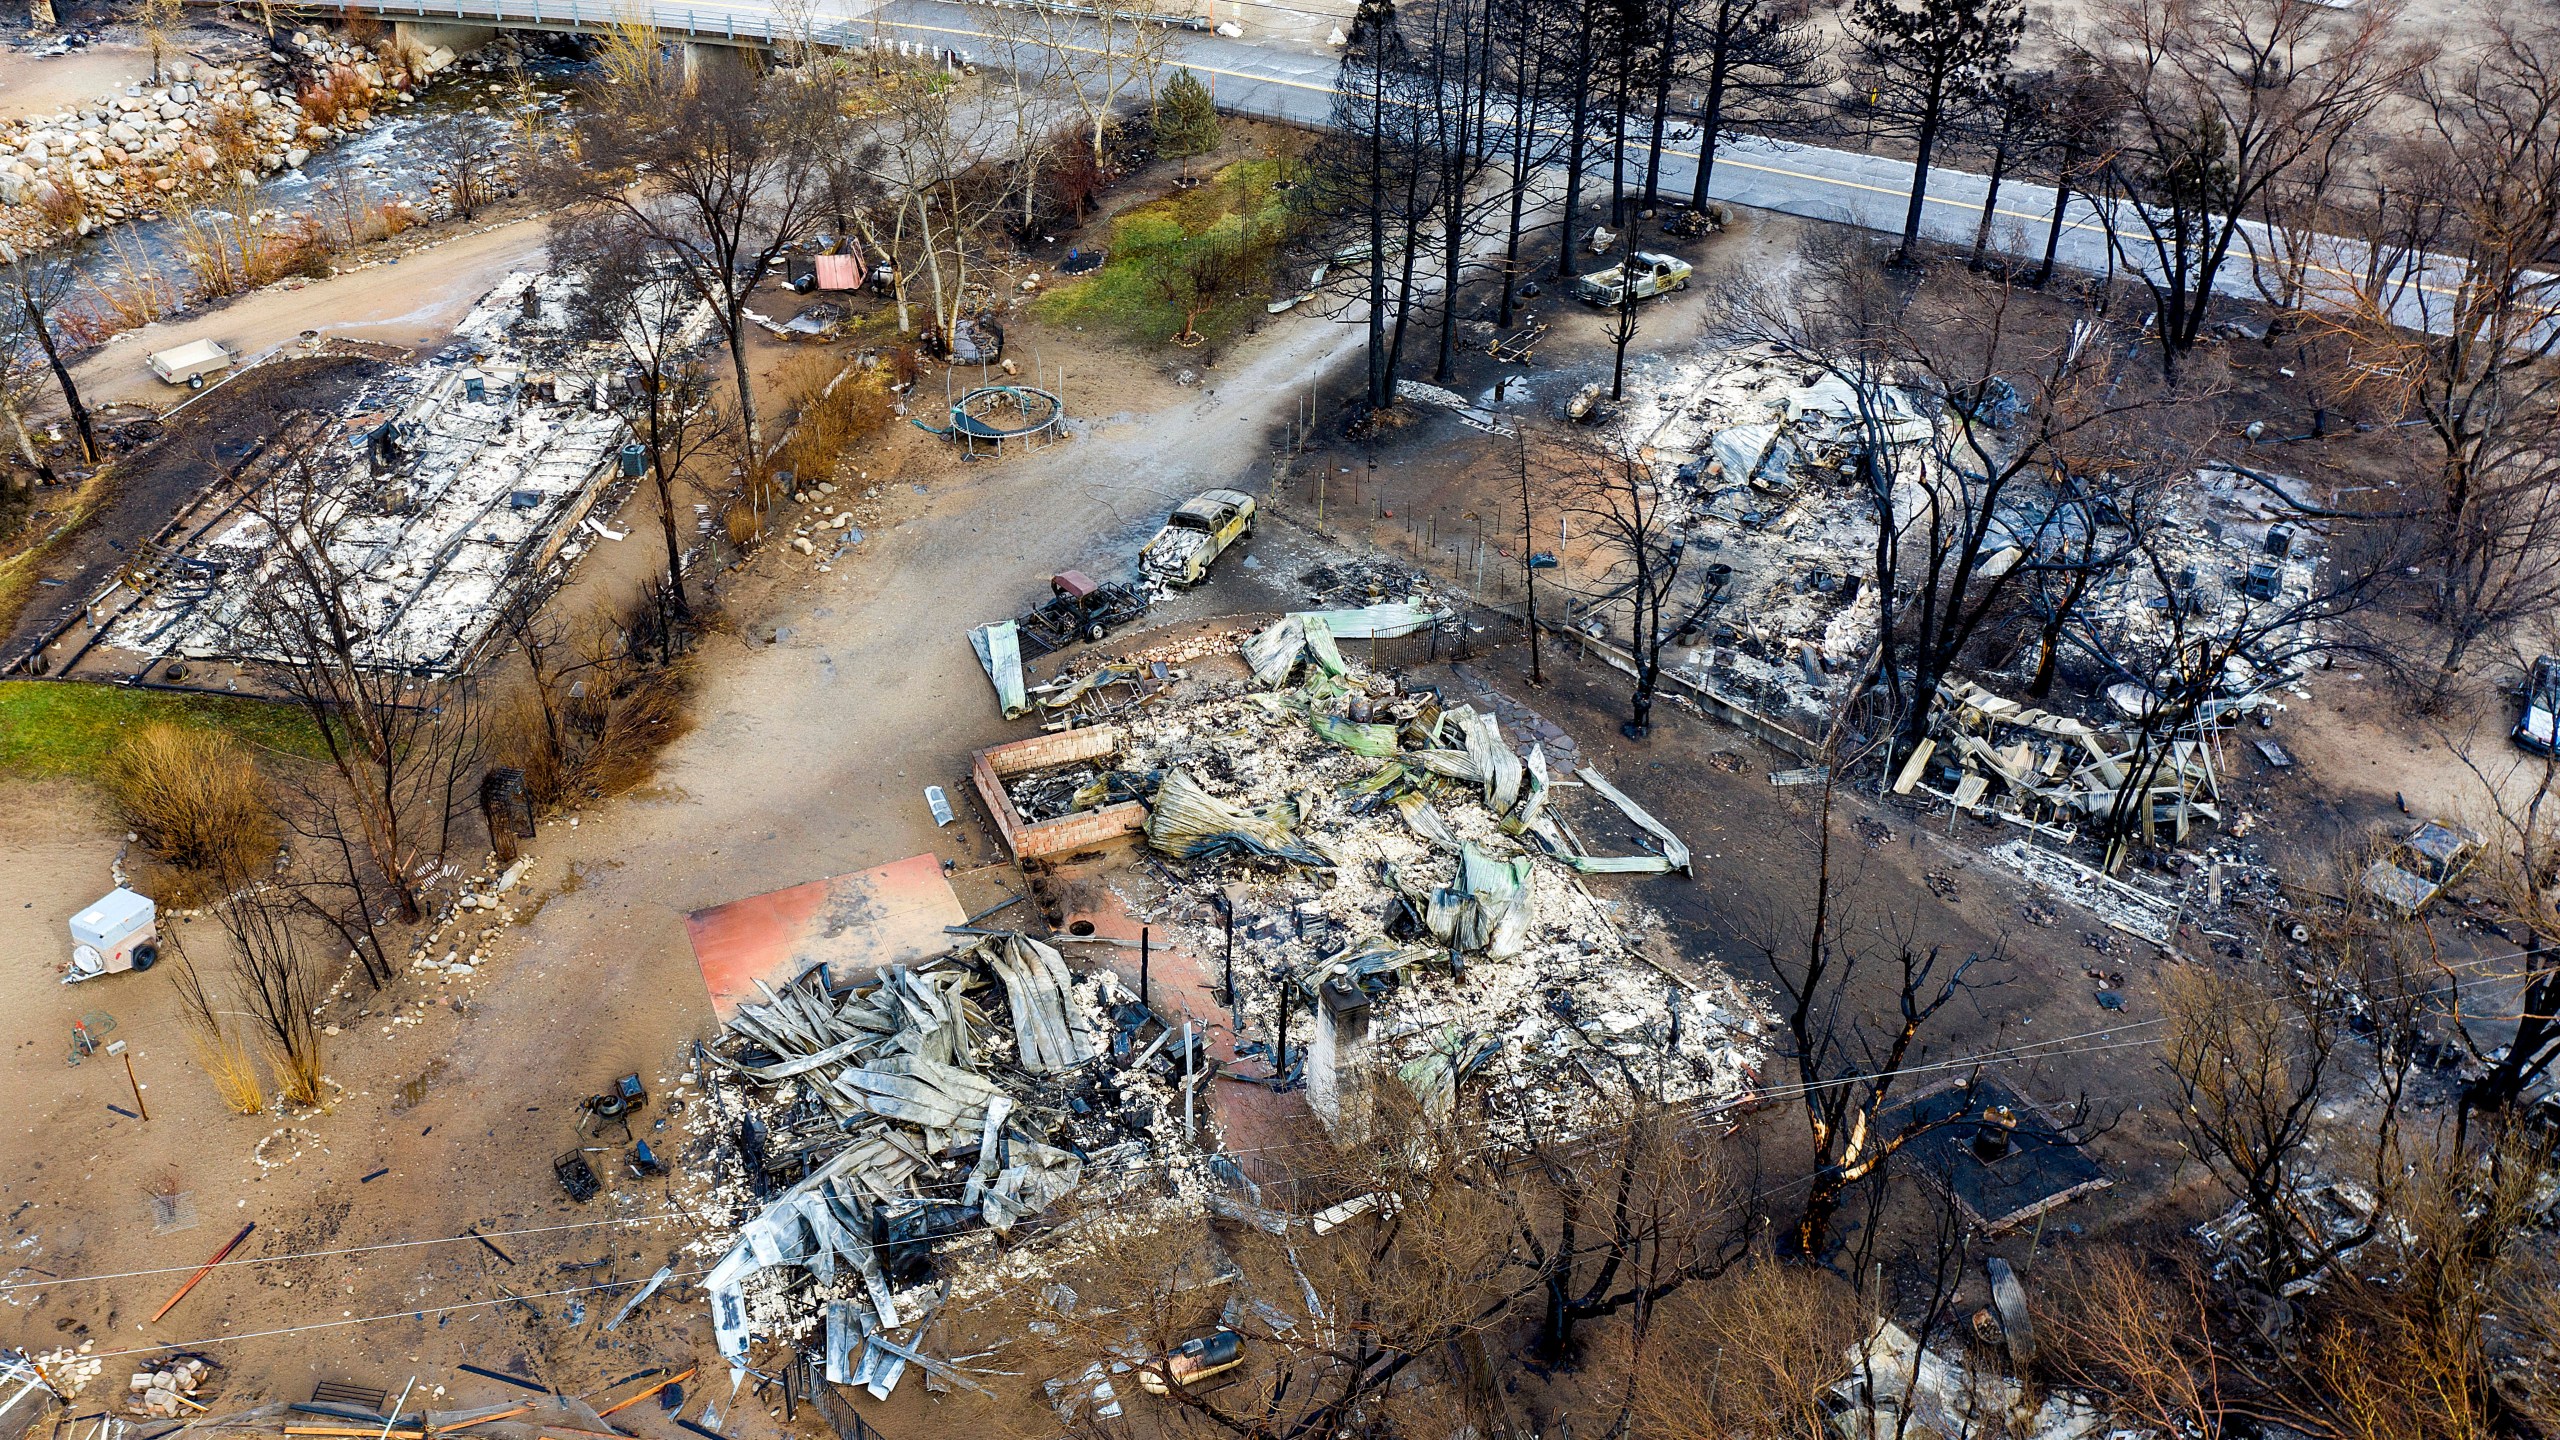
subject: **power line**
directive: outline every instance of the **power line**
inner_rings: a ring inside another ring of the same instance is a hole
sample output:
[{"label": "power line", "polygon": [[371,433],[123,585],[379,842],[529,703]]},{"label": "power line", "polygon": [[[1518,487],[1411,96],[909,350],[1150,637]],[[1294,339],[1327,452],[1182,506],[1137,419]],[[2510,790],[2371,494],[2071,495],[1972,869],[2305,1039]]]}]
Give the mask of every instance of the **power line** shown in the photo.
[{"label": "power line", "polygon": [[[481,1242],[525,1236],[652,1223],[686,1217],[680,1212],[669,1211],[651,1215],[619,1217],[613,1219],[499,1231],[474,1231],[452,1236],[382,1242],[374,1244],[226,1260],[220,1268],[234,1268],[310,1259],[329,1258],[466,1242]],[[193,1272],[200,1266],[182,1265],[0,1284],[0,1294],[75,1284]]]}]

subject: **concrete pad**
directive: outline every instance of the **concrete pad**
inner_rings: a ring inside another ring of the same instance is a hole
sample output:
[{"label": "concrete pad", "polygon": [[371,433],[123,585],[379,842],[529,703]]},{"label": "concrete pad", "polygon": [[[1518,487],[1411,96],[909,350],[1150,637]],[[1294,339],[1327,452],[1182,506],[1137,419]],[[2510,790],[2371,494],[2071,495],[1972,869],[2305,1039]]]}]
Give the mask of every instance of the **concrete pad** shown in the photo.
[{"label": "concrete pad", "polygon": [[687,916],[687,931],[719,1022],[728,1024],[740,1003],[761,1001],[757,980],[776,988],[822,963],[839,979],[884,966],[913,963],[946,952],[953,944],[944,927],[962,924],[967,918],[937,856],[927,853],[868,870],[824,879],[695,911]]}]

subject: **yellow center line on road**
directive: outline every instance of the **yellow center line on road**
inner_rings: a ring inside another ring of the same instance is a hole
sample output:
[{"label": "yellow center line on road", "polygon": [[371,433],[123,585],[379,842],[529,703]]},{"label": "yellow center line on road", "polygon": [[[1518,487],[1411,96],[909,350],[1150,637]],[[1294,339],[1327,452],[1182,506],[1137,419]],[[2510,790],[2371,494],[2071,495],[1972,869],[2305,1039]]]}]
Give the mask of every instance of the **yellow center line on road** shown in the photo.
[{"label": "yellow center line on road", "polygon": [[[1908,198],[1909,186],[1893,187],[1759,163],[1723,155],[1717,164],[1761,175],[1893,198]],[[1338,97],[1342,92],[1331,85],[1206,65],[1185,66],[1196,73]],[[968,28],[884,19],[875,12],[868,20],[872,25],[1005,44],[1007,38]],[[1924,203],[1977,214],[1981,207],[1973,203],[1933,193],[1923,196]],[[1995,217],[2050,226],[2051,213],[2030,213],[1995,207]],[[2353,280],[2356,271],[2311,261],[2303,267],[2308,272]],[[2064,231],[2105,233],[2105,226],[2094,218],[2066,219]],[[1098,55],[1107,53],[1090,46],[1037,41],[1042,48]],[[2421,283],[2410,288],[2422,293],[2444,295],[2457,293],[2452,287]],[[1663,153],[1696,163],[1701,154],[1666,145]]]}]

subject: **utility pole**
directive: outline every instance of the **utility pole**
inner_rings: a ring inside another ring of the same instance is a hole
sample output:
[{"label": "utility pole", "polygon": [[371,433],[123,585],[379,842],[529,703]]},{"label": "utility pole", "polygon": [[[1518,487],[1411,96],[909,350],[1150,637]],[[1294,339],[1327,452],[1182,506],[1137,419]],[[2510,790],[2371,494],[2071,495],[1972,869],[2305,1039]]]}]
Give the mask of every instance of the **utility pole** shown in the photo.
[{"label": "utility pole", "polygon": [[1539,626],[1536,606],[1532,516],[1528,470],[1526,464],[1524,432],[1515,437],[1517,465],[1523,503],[1523,558],[1532,685],[1543,685],[1543,678],[1540,659]]}]

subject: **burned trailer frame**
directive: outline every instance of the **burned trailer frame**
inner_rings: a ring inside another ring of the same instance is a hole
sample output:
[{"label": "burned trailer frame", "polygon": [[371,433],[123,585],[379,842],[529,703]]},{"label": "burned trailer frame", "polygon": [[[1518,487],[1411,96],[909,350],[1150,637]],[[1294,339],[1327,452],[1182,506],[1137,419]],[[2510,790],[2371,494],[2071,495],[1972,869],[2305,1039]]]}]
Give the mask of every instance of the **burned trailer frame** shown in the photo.
[{"label": "burned trailer frame", "polygon": [[1071,570],[1051,576],[1051,597],[1017,619],[1017,628],[1027,656],[1055,652],[1076,641],[1098,642],[1113,629],[1142,617],[1148,608],[1148,600],[1130,586],[1116,582],[1097,582],[1081,571]]}]

